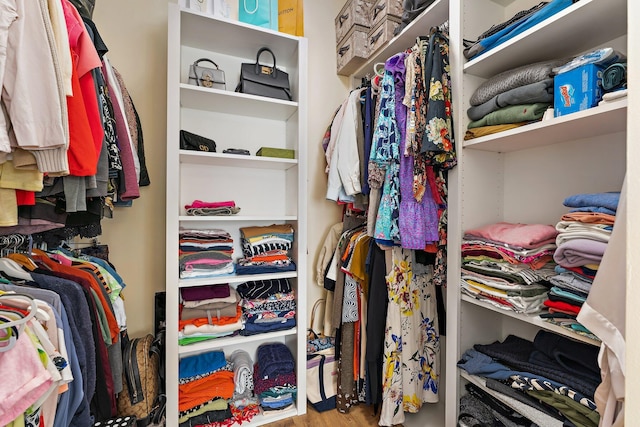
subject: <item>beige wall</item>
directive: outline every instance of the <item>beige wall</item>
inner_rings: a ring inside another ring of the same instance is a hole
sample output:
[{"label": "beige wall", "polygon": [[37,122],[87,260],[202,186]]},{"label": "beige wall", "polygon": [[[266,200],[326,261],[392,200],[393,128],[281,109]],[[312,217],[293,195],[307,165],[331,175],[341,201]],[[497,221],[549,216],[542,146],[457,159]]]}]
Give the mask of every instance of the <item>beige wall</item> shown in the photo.
[{"label": "beige wall", "polygon": [[[141,118],[144,134],[145,153],[152,185],[142,188],[140,199],[134,201],[132,208],[117,208],[112,220],[106,219],[102,221],[103,231],[100,241],[109,245],[111,259],[128,286],[124,294],[130,336],[137,336],[153,330],[153,298],[155,292],[163,290],[165,285],[164,269],[165,215],[166,111],[167,15],[166,2],[155,0],[97,0],[93,18],[110,51],[107,55],[114,66],[121,72]],[[308,232],[309,252],[309,272],[308,279],[310,307],[322,290],[312,284],[317,249],[329,226],[339,220],[339,210],[334,204],[324,200],[326,185],[321,139],[335,109],[347,93],[347,81],[335,75],[335,40],[333,21],[345,0],[305,0],[305,35],[309,40],[309,161],[309,228]],[[228,2],[236,15],[237,0]]]}]

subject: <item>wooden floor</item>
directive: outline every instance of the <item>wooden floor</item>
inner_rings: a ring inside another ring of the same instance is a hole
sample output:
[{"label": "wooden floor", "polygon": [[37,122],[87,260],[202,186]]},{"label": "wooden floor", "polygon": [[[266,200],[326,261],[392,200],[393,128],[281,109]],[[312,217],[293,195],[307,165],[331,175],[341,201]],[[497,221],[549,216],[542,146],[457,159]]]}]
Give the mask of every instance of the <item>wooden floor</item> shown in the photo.
[{"label": "wooden floor", "polygon": [[356,405],[350,409],[349,414],[343,414],[334,409],[320,413],[308,406],[306,415],[290,418],[282,421],[266,424],[269,427],[355,427],[378,426],[378,415],[373,415],[373,407],[365,405]]}]

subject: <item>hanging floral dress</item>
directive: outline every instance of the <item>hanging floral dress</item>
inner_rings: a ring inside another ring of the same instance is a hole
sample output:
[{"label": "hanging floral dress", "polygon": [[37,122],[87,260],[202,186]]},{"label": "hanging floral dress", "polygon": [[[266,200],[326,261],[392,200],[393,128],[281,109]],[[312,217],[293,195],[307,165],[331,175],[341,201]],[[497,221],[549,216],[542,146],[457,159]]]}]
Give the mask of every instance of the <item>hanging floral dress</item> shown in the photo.
[{"label": "hanging floral dress", "polygon": [[440,346],[439,341],[435,287],[432,280],[432,268],[415,262],[413,251],[396,247],[392,249],[392,268],[386,278],[388,291],[388,303],[383,354],[383,391],[381,415],[379,422],[380,427],[404,423],[404,412],[416,413],[425,402],[434,403],[438,401],[439,364]]},{"label": "hanging floral dress", "polygon": [[385,176],[382,194],[375,223],[374,239],[381,243],[390,245],[400,240],[398,220],[399,216],[399,166],[400,154],[399,150],[400,134],[396,121],[395,106],[395,86],[393,74],[388,65],[396,60],[392,56],[385,65],[385,73],[381,83],[380,106],[380,112],[375,128],[372,145],[370,160],[385,170]]}]

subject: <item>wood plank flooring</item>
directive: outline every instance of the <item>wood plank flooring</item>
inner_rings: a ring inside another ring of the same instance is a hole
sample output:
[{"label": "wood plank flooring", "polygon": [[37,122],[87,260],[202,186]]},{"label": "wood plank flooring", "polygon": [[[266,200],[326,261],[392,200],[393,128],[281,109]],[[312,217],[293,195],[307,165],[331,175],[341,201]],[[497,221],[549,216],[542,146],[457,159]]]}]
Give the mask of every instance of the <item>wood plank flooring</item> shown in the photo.
[{"label": "wood plank flooring", "polygon": [[307,406],[307,413],[302,416],[295,417],[264,425],[270,427],[357,427],[378,426],[379,415],[373,415],[373,407],[361,404],[351,408],[348,414],[343,414],[334,409],[320,413],[311,407]]}]

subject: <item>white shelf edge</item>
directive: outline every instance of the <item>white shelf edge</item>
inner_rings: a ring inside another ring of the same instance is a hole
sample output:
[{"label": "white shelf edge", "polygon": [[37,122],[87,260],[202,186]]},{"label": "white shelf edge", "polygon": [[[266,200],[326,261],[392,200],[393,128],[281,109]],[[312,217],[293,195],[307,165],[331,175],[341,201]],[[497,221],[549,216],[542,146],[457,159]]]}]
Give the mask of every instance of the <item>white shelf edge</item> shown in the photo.
[{"label": "white shelf edge", "polygon": [[178,346],[178,352],[180,356],[183,356],[210,351],[230,346],[252,342],[266,341],[282,337],[296,335],[297,333],[297,325],[296,327],[285,330],[245,336],[238,335],[231,337],[223,337],[183,346]]},{"label": "white shelf edge", "polygon": [[188,223],[197,222],[253,222],[276,221],[297,221],[298,217],[296,216],[252,216],[232,215],[227,216],[179,216],[179,222],[190,222]]},{"label": "white shelf edge", "polygon": [[201,152],[193,150],[179,150],[180,163],[186,163],[203,164],[238,167],[245,167],[249,166],[266,169],[281,169],[285,170],[298,165],[298,159],[294,159],[249,155],[230,154],[213,152]]},{"label": "white shelf edge", "polygon": [[294,108],[298,108],[298,102],[294,101],[290,101],[273,98],[268,97],[242,93],[233,91],[202,87],[193,85],[186,83],[180,83],[180,89],[218,96],[227,96],[233,98],[245,99],[245,100],[253,102],[259,102],[271,104],[275,104],[289,106]]},{"label": "white shelf edge", "polygon": [[[469,374],[465,371],[459,368],[460,376],[469,382],[474,384],[496,399],[510,407],[514,410],[519,413],[518,406],[524,404],[515,399],[498,392],[487,387],[484,378]],[[539,425],[547,427],[563,427],[563,422],[552,417],[530,406],[532,413],[536,414],[535,420],[531,419],[531,420]]]},{"label": "white shelf edge", "polygon": [[511,310],[506,310],[500,309],[490,304],[475,299],[467,295],[461,295],[462,302],[463,301],[477,306],[503,315],[538,327],[550,331],[568,338],[599,347],[602,342],[572,332],[562,327],[545,321],[537,315],[528,315],[517,313]]},{"label": "white shelf edge", "polygon": [[252,281],[291,278],[297,278],[298,274],[297,271],[289,271],[289,272],[243,275],[237,275],[235,274],[209,278],[189,279],[178,279],[178,286],[180,288],[185,287],[200,286],[216,284],[237,284]]},{"label": "white shelf edge", "polygon": [[[626,114],[622,116],[623,111],[627,109],[628,101],[627,98],[618,101],[607,103],[574,113],[526,125],[494,134],[463,141],[463,148],[489,151],[504,152],[514,151],[557,143],[568,140],[558,131],[570,127],[576,129],[576,137],[570,139],[577,139],[609,133],[613,133],[614,129],[593,125],[593,120],[602,116],[603,120],[612,123],[606,118],[612,115],[620,114],[622,119],[626,124]],[[536,135],[542,132],[551,132],[558,135],[554,138],[541,138]],[[627,130],[620,124],[613,124],[614,128],[619,127],[619,133]],[[537,143],[530,143],[523,141],[525,137]]]}]

